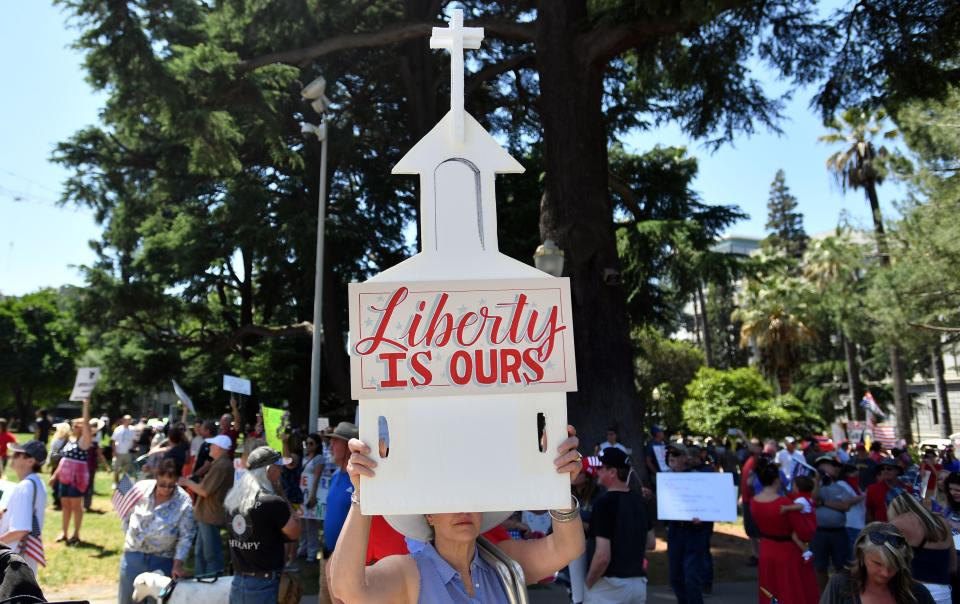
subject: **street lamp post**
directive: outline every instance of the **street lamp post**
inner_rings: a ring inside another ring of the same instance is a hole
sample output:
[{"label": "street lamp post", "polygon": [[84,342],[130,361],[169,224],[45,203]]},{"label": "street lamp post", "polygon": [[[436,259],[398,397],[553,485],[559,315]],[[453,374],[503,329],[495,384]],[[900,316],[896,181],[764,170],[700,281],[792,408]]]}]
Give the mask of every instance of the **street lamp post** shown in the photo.
[{"label": "street lamp post", "polygon": [[317,235],[316,242],[313,323],[310,382],[310,395],[308,419],[308,432],[317,431],[319,405],[321,357],[323,282],[326,189],[326,176],[328,145],[328,132],[326,114],[329,107],[329,100],[325,95],[325,79],[319,76],[305,87],[301,93],[303,98],[310,101],[312,108],[320,114],[320,124],[316,125],[305,122],[301,124],[301,132],[306,135],[315,135],[321,143],[320,179],[319,188]]}]

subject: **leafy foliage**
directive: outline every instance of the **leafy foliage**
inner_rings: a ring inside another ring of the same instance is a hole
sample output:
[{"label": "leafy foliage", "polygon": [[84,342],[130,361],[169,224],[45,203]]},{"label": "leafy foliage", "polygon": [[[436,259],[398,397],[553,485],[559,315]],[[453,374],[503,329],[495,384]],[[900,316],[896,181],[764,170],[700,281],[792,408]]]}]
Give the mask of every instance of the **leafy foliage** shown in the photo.
[{"label": "leafy foliage", "polygon": [[774,180],[771,184],[770,193],[767,205],[768,209],[768,219],[765,228],[771,233],[764,239],[763,244],[766,249],[775,254],[779,253],[791,258],[800,259],[806,247],[808,240],[803,224],[803,215],[797,211],[797,199],[790,192],[785,180],[785,172],[781,169],[776,174]]},{"label": "leafy foliage", "polygon": [[704,363],[703,352],[688,342],[673,340],[665,337],[654,328],[648,326],[634,331],[633,340],[637,352],[635,358],[635,372],[638,389],[642,396],[650,401],[647,410],[650,423],[658,423],[669,431],[681,428],[683,420],[682,408],[687,386],[692,380],[697,371]]}]

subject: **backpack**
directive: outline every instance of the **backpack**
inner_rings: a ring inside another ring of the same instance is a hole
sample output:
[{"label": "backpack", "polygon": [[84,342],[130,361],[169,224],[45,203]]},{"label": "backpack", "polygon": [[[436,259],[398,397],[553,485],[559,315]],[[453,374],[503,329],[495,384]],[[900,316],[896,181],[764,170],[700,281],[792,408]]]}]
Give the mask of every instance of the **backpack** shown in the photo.
[{"label": "backpack", "polygon": [[23,604],[46,601],[34,574],[23,557],[5,545],[0,544],[0,584],[0,603]]}]

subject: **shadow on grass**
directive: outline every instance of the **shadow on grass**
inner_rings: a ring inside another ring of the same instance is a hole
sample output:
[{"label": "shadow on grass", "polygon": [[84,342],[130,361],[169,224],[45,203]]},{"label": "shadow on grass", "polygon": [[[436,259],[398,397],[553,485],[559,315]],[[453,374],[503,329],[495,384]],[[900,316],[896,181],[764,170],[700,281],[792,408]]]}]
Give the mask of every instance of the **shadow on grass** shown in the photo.
[{"label": "shadow on grass", "polygon": [[91,550],[88,555],[94,558],[104,558],[117,555],[119,553],[118,549],[109,547],[86,541],[81,541],[70,546],[72,548],[84,550]]}]

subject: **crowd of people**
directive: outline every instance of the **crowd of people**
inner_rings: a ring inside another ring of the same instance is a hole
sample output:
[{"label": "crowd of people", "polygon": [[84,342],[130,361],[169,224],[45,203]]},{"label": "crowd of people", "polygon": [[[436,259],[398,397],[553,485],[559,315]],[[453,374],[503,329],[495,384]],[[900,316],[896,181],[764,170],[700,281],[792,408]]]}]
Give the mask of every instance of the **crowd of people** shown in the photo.
[{"label": "crowd of people", "polygon": [[[732,433],[725,442],[671,437],[655,425],[635,465],[633,451],[620,442],[615,428],[583,457],[574,433],[557,449],[556,471],[570,475],[572,497],[569,509],[383,517],[362,515],[359,509],[359,476],[374,478],[376,463],[351,422],[302,437],[295,429],[282,434],[280,451],[267,446],[262,419],[243,427],[235,401],[219,420],[161,421],[123,416],[111,427],[106,418],[91,418],[89,401],[84,401],[79,419],[56,425],[38,412],[36,439],[20,444],[0,419],[0,461],[12,469],[19,480],[0,519],[0,543],[19,553],[34,572],[45,563],[41,538],[49,488],[64,519],[55,541],[77,545],[98,467],[112,471],[115,506],[124,536],[118,579],[118,602],[131,603],[135,578],[142,572],[159,571],[173,578],[231,576],[231,603],[298,602],[300,559],[319,565],[321,603],[364,601],[371,590],[408,602],[459,601],[508,602],[511,588],[497,555],[515,561],[525,582],[566,581],[573,603],[645,603],[648,551],[655,548],[658,529],[665,534],[670,585],[679,604],[700,604],[713,589],[712,522],[696,519],[658,521],[656,501],[658,472],[725,472],[736,487],[750,550],[749,565],[758,566],[758,602],[788,604],[867,602],[952,602],[958,600],[955,534],[960,534],[960,465],[951,447],[912,454],[905,449],[885,450],[880,443],[846,443],[825,452],[816,438],[761,441]],[[48,462],[52,475],[45,485],[38,472]]]}]

